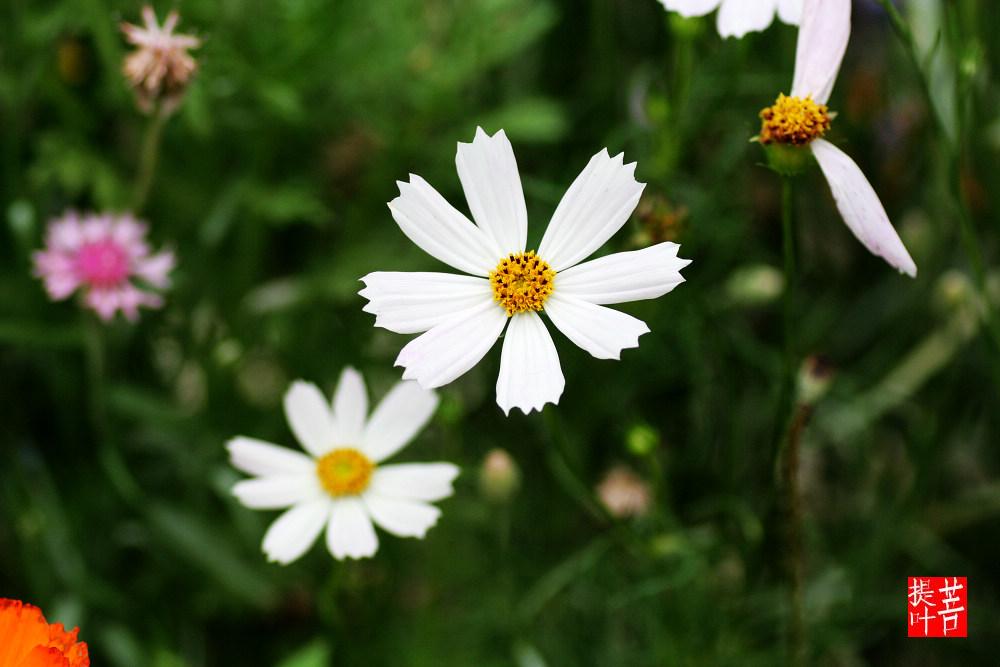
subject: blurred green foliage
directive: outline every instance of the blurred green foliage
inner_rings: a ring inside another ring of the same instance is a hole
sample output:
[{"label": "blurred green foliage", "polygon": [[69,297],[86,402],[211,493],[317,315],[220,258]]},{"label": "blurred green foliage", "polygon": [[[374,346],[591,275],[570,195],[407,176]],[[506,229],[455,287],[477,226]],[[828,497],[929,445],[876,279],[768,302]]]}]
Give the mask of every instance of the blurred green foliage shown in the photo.
[{"label": "blurred green foliage", "polygon": [[[0,366],[4,408],[0,428],[0,594],[40,604],[51,618],[80,625],[96,665],[478,665],[741,665],[781,665],[787,616],[781,513],[772,476],[781,373],[780,185],[755,144],[756,113],[790,84],[796,31],[782,24],[740,41],[718,39],[710,19],[678,21],[653,0],[184,0],[180,30],[202,36],[197,79],[164,134],[156,177],[144,211],[155,242],[176,248],[180,262],[165,310],[103,329],[71,303],[49,304],[29,265],[47,221],[67,208],[123,210],[129,206],[146,118],[136,110],[119,68],[126,49],[117,24],[139,19],[137,2],[8,0],[0,8],[0,215]],[[858,0],[852,42],[831,104],[839,113],[832,135],[868,173],[921,270],[915,282],[901,277],[862,249],[839,220],[825,184],[815,170],[797,181],[796,201],[801,273],[795,286],[799,356],[822,352],[837,370],[803,441],[801,480],[805,501],[805,599],[810,665],[993,665],[1000,631],[999,353],[981,333],[977,294],[962,253],[943,145],[914,72],[876,4]],[[258,548],[271,515],[245,510],[228,493],[238,474],[227,465],[223,442],[238,433],[293,445],[278,404],[288,381],[301,376],[330,388],[344,364],[361,368],[377,398],[399,377],[391,362],[405,338],[374,328],[356,293],[367,271],[439,268],[401,234],[384,206],[409,172],[419,173],[462,208],[453,159],[456,141],[469,141],[476,126],[506,129],[516,149],[536,241],[565,187],[598,149],[624,150],[657,203],[611,242],[616,250],[673,237],[683,244],[688,282],[666,297],[625,307],[653,329],[621,362],[596,361],[556,336],[568,386],[559,406],[505,419],[493,401],[498,353],[448,388],[434,424],[405,452],[408,460],[453,460],[466,470],[427,540],[386,540],[372,561],[335,563],[320,546],[289,568],[266,564]],[[997,258],[1000,202],[1000,53],[994,47],[1000,15],[980,0],[913,0],[902,7],[916,24],[932,96],[961,158],[962,193],[990,263]],[[915,574],[970,578],[969,640],[919,643],[905,639],[905,580]],[[650,515],[623,523],[610,518],[591,490],[606,468],[623,461],[649,480],[656,498]],[[518,494],[506,505],[480,497],[476,468],[494,446],[509,450],[522,473]]]}]

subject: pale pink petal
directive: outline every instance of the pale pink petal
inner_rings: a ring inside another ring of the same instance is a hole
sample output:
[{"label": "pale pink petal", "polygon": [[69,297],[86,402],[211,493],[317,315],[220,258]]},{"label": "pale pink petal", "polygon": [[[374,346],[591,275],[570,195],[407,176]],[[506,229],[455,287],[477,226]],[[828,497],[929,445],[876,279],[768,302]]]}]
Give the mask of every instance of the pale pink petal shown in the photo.
[{"label": "pale pink petal", "polygon": [[174,268],[176,261],[174,253],[170,251],[161,252],[138,260],[134,268],[134,275],[155,287],[162,289],[168,287],[170,283],[169,274]]},{"label": "pale pink petal", "polygon": [[107,289],[91,288],[87,293],[85,299],[85,304],[96,312],[102,320],[107,321],[112,319],[119,305],[119,298],[118,291],[114,289]]},{"label": "pale pink petal", "polygon": [[850,36],[851,26],[851,0],[805,0],[803,7],[797,45],[795,70],[791,93],[795,97],[809,97],[821,104],[826,104],[833,89]]},{"label": "pale pink petal", "polygon": [[916,266],[891,223],[885,210],[873,188],[856,163],[838,148],[825,140],[819,139],[811,143],[813,152],[829,184],[838,208],[845,222],[854,234],[870,252],[884,259],[897,270],[915,278],[917,271]]},{"label": "pale pink petal", "polygon": [[47,245],[53,249],[72,251],[77,249],[83,241],[82,227],[78,215],[74,212],[68,212],[60,219],[52,222],[49,226],[47,233]]}]

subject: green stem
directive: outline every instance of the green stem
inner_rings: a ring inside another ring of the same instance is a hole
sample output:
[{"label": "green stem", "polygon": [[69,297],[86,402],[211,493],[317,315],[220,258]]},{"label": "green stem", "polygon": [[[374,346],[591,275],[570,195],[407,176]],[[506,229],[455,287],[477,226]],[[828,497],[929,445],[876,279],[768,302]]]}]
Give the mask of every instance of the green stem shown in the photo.
[{"label": "green stem", "polygon": [[795,374],[794,317],[794,291],[796,276],[793,187],[791,178],[786,176],[782,180],[782,221],[784,272],[785,283],[783,307],[784,344],[786,372],[785,381],[791,390],[794,381]]},{"label": "green stem", "polygon": [[783,254],[785,284],[783,303],[783,332],[784,366],[782,375],[777,433],[778,440],[774,462],[776,482],[783,507],[784,533],[787,546],[786,566],[789,583],[789,600],[788,651],[791,665],[804,665],[806,650],[806,641],[802,602],[804,571],[802,560],[802,515],[798,481],[800,436],[808,417],[808,409],[796,403],[795,388],[798,364],[797,360],[794,297],[795,293],[796,273],[793,183],[791,177],[783,176],[782,181],[782,220]]},{"label": "green stem", "polygon": [[84,348],[88,381],[89,409],[92,428],[97,444],[98,459],[113,487],[126,502],[133,504],[141,497],[140,487],[128,469],[116,445],[107,412],[106,369],[106,361],[103,326],[89,313],[84,313]]},{"label": "green stem", "polygon": [[132,209],[135,214],[139,214],[146,203],[151,187],[158,159],[163,131],[169,114],[164,111],[162,107],[158,107],[153,113],[147,125],[140,150],[138,168],[135,185]]}]

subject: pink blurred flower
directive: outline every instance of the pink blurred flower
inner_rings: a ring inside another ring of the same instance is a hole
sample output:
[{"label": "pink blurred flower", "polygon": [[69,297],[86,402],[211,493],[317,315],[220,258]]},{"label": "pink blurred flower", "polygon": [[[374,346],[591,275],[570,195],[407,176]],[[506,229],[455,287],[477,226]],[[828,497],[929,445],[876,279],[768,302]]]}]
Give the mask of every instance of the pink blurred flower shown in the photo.
[{"label": "pink blurred flower", "polygon": [[138,48],[125,58],[123,72],[137,94],[140,108],[147,112],[153,109],[156,102],[163,101],[168,113],[179,103],[187,84],[197,68],[197,62],[186,50],[200,47],[200,40],[193,36],[172,33],[179,20],[178,12],[170,11],[161,27],[158,23],[153,8],[147,5],[142,10],[144,25],[140,27],[129,23],[122,23],[121,28],[128,42]]},{"label": "pink blurred flower", "polygon": [[119,309],[131,321],[137,320],[139,306],[155,308],[162,307],[162,297],[144,286],[163,289],[169,286],[169,273],[175,265],[174,253],[167,251],[152,254],[145,240],[147,227],[130,215],[94,214],[81,215],[71,211],[50,222],[47,231],[45,249],[34,253],[35,275],[43,279],[46,290],[53,300],[64,300],[79,290],[83,296],[85,305],[92,309],[105,321],[111,320]]}]

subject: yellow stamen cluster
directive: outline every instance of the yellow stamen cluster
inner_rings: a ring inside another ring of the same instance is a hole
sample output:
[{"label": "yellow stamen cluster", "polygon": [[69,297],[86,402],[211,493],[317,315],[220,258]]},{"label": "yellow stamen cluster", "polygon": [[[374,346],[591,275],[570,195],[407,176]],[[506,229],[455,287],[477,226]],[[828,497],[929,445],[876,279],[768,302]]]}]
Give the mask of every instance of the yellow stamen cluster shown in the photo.
[{"label": "yellow stamen cluster", "polygon": [[822,136],[830,127],[831,119],[826,105],[818,104],[809,97],[802,98],[787,96],[780,94],[774,105],[761,111],[760,116],[762,123],[759,139],[760,143],[767,145],[773,143],[799,145],[804,145]]},{"label": "yellow stamen cluster", "polygon": [[332,496],[336,497],[359,494],[367,488],[375,466],[364,454],[353,448],[334,449],[317,460],[317,474],[323,488]]},{"label": "yellow stamen cluster", "polygon": [[513,253],[501,260],[494,271],[490,272],[490,281],[496,301],[505,308],[508,316],[527,311],[541,311],[545,302],[553,290],[553,283],[556,273],[545,261],[537,257],[533,251]]}]

